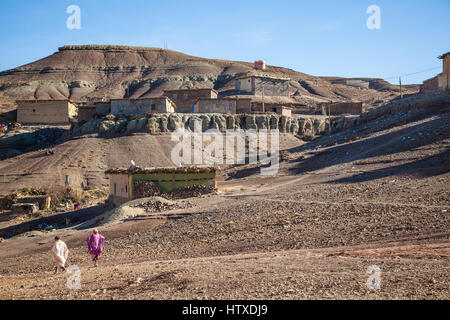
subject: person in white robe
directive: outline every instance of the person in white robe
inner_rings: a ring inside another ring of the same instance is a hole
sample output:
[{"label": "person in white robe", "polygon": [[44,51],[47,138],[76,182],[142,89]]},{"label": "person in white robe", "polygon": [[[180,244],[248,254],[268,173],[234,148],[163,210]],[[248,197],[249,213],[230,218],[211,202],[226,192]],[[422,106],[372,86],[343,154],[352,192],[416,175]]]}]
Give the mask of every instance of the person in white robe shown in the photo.
[{"label": "person in white robe", "polygon": [[57,265],[55,268],[55,275],[57,272],[59,266],[64,272],[65,270],[65,265],[69,254],[69,250],[66,244],[56,236],[54,245],[51,251],[52,253],[53,258]]}]

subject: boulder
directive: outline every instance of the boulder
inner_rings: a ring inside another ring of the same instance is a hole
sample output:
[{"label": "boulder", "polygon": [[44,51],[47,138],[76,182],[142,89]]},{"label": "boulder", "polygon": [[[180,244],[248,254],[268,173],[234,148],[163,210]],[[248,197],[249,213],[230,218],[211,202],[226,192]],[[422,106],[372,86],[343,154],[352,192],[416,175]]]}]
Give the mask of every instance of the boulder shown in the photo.
[{"label": "boulder", "polygon": [[245,119],[246,126],[244,127],[248,130],[256,130],[257,128],[256,120],[254,115],[247,115]]},{"label": "boulder", "polygon": [[125,118],[119,118],[115,125],[115,132],[119,133],[124,132],[127,130],[128,122],[129,121]]},{"label": "boulder", "polygon": [[289,118],[285,116],[281,116],[280,119],[279,124],[279,128],[280,132],[284,132],[283,133],[287,131],[288,119]]},{"label": "boulder", "polygon": [[162,132],[167,132],[169,131],[168,126],[169,120],[167,116],[168,115],[162,114],[159,120],[160,127],[160,131]]},{"label": "boulder", "polygon": [[148,119],[147,124],[147,130],[148,132],[153,134],[154,133],[160,132],[159,120],[157,117],[153,116],[152,116]]},{"label": "boulder", "polygon": [[258,129],[269,129],[270,125],[269,126],[269,121],[270,121],[268,116],[266,115],[259,115],[257,116],[256,117],[256,122]]},{"label": "boulder", "polygon": [[128,122],[126,131],[129,133],[131,132],[135,132],[136,130],[136,128],[138,120],[137,119],[133,119],[135,120],[132,120]]},{"label": "boulder", "polygon": [[225,118],[221,115],[213,115],[211,119],[210,125],[210,129],[216,129],[220,131],[225,131],[226,127],[226,122]]},{"label": "boulder", "polygon": [[200,126],[201,129],[203,124],[203,123],[202,119],[198,116],[196,115],[194,115],[190,117],[188,121],[188,127],[193,133],[195,129],[195,125],[197,122]]},{"label": "boulder", "polygon": [[96,119],[91,119],[80,127],[80,134],[87,134],[96,133],[98,132],[98,128],[100,121]]},{"label": "boulder", "polygon": [[226,118],[226,127],[228,130],[232,130],[235,129],[236,125],[235,121],[235,117],[232,115],[227,115]]},{"label": "boulder", "polygon": [[271,115],[270,118],[270,129],[273,130],[278,129],[278,127],[279,117],[275,115]]},{"label": "boulder", "polygon": [[182,128],[182,119],[178,116],[179,115],[173,114],[169,116],[168,121],[168,130],[170,131],[174,131],[178,129]]},{"label": "boulder", "polygon": [[314,122],[314,133],[318,135],[322,135],[320,134],[324,133],[326,127],[326,123],[325,120],[315,119]]},{"label": "boulder", "polygon": [[116,124],[115,121],[109,120],[105,120],[107,121],[103,121],[99,124],[98,131],[100,133],[104,133],[109,132],[114,130]]},{"label": "boulder", "polygon": [[146,129],[146,125],[148,121],[148,117],[145,117],[137,119],[136,127],[136,131],[140,132],[144,132]]},{"label": "boulder", "polygon": [[290,128],[290,132],[295,135],[298,133],[299,127],[298,122],[296,121],[292,121],[291,124]]},{"label": "boulder", "polygon": [[212,119],[208,116],[206,115],[202,115],[200,116],[202,123],[202,132],[206,132],[204,131],[208,130],[211,120]]},{"label": "boulder", "polygon": [[12,212],[15,214],[32,214],[38,211],[39,211],[38,205],[35,203],[18,203],[12,205]]}]

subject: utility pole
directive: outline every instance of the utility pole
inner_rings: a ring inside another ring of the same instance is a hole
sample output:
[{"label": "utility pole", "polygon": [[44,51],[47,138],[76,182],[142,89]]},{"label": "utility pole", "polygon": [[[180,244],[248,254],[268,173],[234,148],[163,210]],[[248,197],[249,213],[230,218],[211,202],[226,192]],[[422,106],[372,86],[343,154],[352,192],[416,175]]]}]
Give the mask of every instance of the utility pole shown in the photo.
[{"label": "utility pole", "polygon": [[399,77],[400,92],[401,99],[403,99],[402,88],[401,77]]},{"label": "utility pole", "polygon": [[328,129],[330,135],[331,133],[331,106],[330,108],[331,104],[330,102],[328,105],[328,116],[329,127]]}]

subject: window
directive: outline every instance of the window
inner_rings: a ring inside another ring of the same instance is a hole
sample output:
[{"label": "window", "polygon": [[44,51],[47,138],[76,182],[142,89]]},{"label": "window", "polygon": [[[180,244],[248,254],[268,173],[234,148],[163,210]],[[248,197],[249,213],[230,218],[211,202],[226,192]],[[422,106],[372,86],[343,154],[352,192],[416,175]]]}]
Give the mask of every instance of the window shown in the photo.
[{"label": "window", "polygon": [[125,192],[128,193],[127,186],[126,184],[125,187]]},{"label": "window", "polygon": [[185,94],[184,92],[183,97],[185,101],[188,97],[188,94],[186,93]]},{"label": "window", "polygon": [[36,112],[36,109],[33,109],[33,112]]},{"label": "window", "polygon": [[151,104],[151,111],[156,111],[156,105],[155,104]]},{"label": "window", "polygon": [[115,182],[114,184],[114,194],[116,194],[117,189],[117,185]]},{"label": "window", "polygon": [[177,98],[177,94],[173,94],[173,98],[176,99]]}]

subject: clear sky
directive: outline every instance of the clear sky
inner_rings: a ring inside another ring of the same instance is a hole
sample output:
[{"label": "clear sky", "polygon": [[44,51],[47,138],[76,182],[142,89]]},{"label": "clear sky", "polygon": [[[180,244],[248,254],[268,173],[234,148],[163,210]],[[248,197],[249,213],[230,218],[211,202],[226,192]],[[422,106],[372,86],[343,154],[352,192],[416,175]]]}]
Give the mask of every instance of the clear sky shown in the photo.
[{"label": "clear sky", "polygon": [[[229,0],[225,1],[203,0],[180,1],[164,0],[44,0],[35,1],[14,0],[0,0],[0,70],[7,70],[45,57],[57,51],[58,46],[74,44],[113,44],[139,46],[164,47],[195,56],[253,62],[258,59],[263,59],[270,65],[282,66],[317,76],[374,77],[384,78],[393,83],[398,83],[398,76],[434,68],[429,71],[402,77],[402,83],[420,83],[442,71],[442,63],[437,56],[450,50],[450,0],[352,0],[317,0],[313,1],[295,0],[288,1],[282,0]],[[81,29],[69,30],[66,26],[66,20],[71,15],[66,12],[68,5],[78,5],[81,10]],[[365,12],[370,5],[377,5],[380,9],[381,30],[368,30],[366,22],[371,14]]]}]

